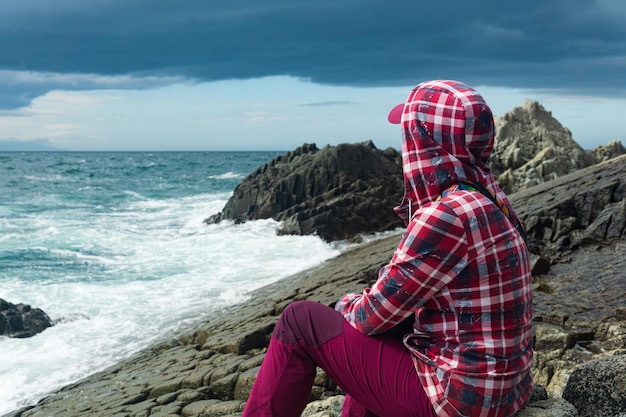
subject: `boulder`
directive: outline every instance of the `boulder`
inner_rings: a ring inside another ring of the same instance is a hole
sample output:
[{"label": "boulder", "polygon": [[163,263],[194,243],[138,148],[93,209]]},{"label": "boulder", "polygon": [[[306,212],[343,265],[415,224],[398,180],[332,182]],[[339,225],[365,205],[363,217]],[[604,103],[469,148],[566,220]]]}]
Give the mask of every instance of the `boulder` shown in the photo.
[{"label": "boulder", "polygon": [[574,405],[578,410],[581,417],[606,417],[615,416],[621,413],[626,413],[626,354],[598,359],[579,365],[571,375],[563,392],[563,398]]},{"label": "boulder", "polygon": [[54,324],[45,312],[38,308],[33,309],[30,305],[22,304],[13,304],[0,298],[0,335],[16,338],[24,338],[31,337],[41,332]]},{"label": "boulder", "polygon": [[206,223],[215,223],[228,219],[236,222],[272,218],[283,223],[278,233],[303,235],[316,234],[326,241],[351,239],[360,235],[393,229],[402,225],[392,208],[401,202],[404,190],[400,154],[395,150],[390,148],[384,151],[377,149],[372,141],[362,143],[327,146],[320,150],[313,144],[306,144],[267,163],[243,180],[237,187],[221,212],[207,219]]}]

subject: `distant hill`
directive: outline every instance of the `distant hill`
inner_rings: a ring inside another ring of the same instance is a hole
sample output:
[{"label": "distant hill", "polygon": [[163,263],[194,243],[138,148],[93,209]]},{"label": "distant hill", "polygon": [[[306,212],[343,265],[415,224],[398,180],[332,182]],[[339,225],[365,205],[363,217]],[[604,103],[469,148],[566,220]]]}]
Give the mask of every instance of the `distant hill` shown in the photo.
[{"label": "distant hill", "polygon": [[50,145],[45,140],[31,141],[25,141],[9,140],[7,141],[0,141],[0,152],[13,151],[61,151],[64,150]]}]

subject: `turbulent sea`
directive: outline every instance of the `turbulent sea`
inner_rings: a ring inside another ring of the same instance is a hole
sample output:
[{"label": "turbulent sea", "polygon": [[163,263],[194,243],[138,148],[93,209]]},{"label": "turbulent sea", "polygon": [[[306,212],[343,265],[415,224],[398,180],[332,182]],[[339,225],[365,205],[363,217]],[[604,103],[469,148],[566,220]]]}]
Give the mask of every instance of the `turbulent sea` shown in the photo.
[{"label": "turbulent sea", "polygon": [[221,210],[237,184],[247,175],[279,154],[275,152],[162,152],[156,153],[0,152],[0,298],[13,303],[22,303],[41,308],[56,324],[32,338],[16,339],[0,336],[0,415],[36,401],[51,392],[110,365],[151,344],[167,339],[227,305],[244,302],[254,289],[318,264],[339,254],[342,247],[328,244],[313,236],[276,236],[277,223],[272,220],[261,220],[238,225],[228,222],[207,226],[202,220]]}]

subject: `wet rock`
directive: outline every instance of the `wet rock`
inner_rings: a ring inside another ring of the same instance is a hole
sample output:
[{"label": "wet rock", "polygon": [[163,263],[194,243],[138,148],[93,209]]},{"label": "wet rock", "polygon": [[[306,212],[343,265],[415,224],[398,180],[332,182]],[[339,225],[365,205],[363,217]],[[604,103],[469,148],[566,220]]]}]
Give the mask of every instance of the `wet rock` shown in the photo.
[{"label": "wet rock", "polygon": [[33,309],[30,305],[22,304],[13,304],[0,298],[0,336],[4,335],[13,338],[24,338],[31,337],[43,331],[54,324],[46,313],[37,307]]},{"label": "wet rock", "polygon": [[571,329],[585,329],[595,332],[599,330],[598,326],[610,320],[618,320],[620,307],[623,307],[626,294],[626,241],[619,241],[609,245],[585,246],[571,252],[571,256],[561,261],[552,263],[549,274],[533,276],[533,307],[535,320]]}]

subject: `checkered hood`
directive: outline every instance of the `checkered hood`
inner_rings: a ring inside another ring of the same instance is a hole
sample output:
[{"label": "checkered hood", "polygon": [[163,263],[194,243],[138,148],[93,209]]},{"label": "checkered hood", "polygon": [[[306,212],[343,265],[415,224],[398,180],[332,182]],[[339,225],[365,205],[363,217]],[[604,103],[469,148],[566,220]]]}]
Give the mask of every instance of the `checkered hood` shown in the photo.
[{"label": "checkered hood", "polygon": [[493,149],[495,133],[493,116],[490,108],[480,94],[470,87],[461,82],[449,80],[436,80],[422,83],[416,86],[409,95],[404,106],[401,123],[403,133],[402,150],[402,159],[405,187],[405,193],[402,203],[394,210],[404,221],[408,223],[409,199],[413,211],[426,204],[435,200],[447,187],[460,181],[468,181],[482,184],[500,199],[510,206],[505,195],[497,185],[486,163]]}]

